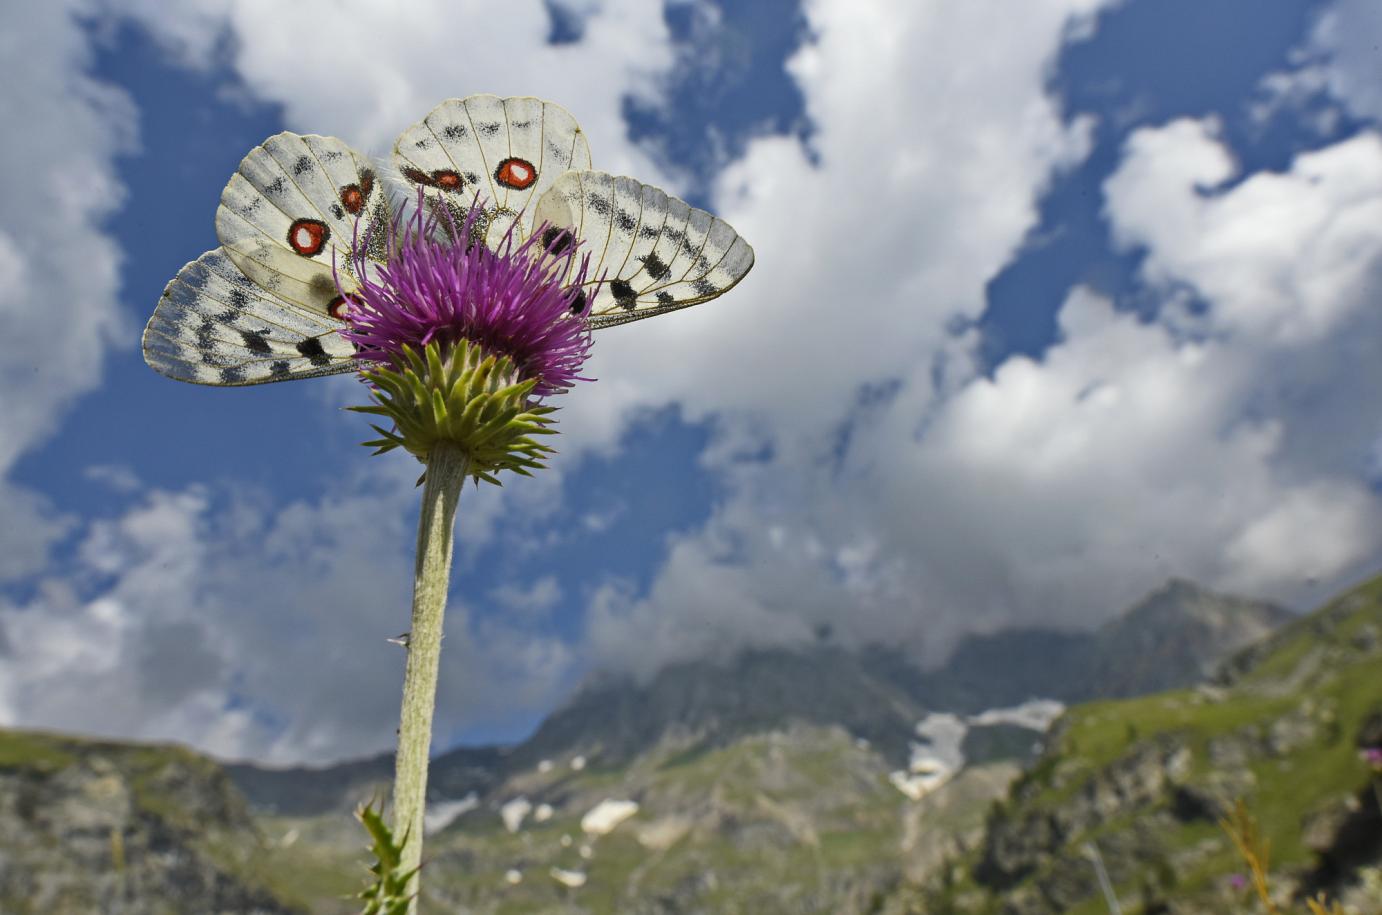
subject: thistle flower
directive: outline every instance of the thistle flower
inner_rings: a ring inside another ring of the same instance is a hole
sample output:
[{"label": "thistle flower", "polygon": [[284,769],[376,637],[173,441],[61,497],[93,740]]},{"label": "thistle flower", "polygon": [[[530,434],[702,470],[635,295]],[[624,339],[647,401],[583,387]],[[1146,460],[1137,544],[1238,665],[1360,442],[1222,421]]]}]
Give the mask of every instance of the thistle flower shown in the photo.
[{"label": "thistle flower", "polygon": [[545,225],[524,241],[515,243],[515,226],[510,225],[495,251],[475,239],[486,220],[486,201],[478,197],[459,219],[445,207],[424,217],[425,201],[420,191],[417,209],[402,233],[397,220],[390,224],[386,264],[376,266],[368,256],[374,240],[357,237],[351,252],[351,267],[359,286],[340,290],[350,303],[345,315],[350,326],[342,335],[356,344],[359,358],[398,368],[404,347],[420,350],[436,341],[444,352],[462,340],[479,345],[485,354],[509,358],[518,377],[538,379],[533,393],[538,398],[561,392],[583,379],[578,373],[590,350],[590,332],[580,317],[589,297],[584,290],[590,256],[585,253],[573,275],[570,267],[579,250],[568,233],[559,232],[548,245],[537,244],[551,229]]},{"label": "thistle flower", "polygon": [[[358,234],[350,251],[348,287],[336,273],[347,327],[340,333],[353,344],[375,404],[351,409],[392,419],[392,429],[373,426],[381,437],[366,443],[384,452],[401,446],[426,463],[437,443],[449,443],[465,454],[468,475],[497,484],[496,472],[507,469],[525,475],[552,451],[531,436],[552,433],[551,408],[540,401],[586,379],[578,373],[590,350],[590,333],[581,317],[587,301],[588,254],[575,263],[579,247],[568,232],[552,232],[547,225],[520,243],[511,224],[494,249],[480,242],[489,212],[480,198],[460,215],[443,206],[426,215],[426,200],[420,191],[413,216],[401,225],[399,218],[387,223],[387,239]],[[386,256],[382,265],[371,260],[381,250]]]}]

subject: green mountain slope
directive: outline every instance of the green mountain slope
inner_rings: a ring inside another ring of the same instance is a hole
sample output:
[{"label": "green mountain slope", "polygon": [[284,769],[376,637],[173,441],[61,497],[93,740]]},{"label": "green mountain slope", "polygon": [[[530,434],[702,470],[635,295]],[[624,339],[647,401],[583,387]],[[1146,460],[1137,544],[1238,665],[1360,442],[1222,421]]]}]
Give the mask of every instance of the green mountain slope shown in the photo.
[{"label": "green mountain slope", "polygon": [[12,915],[64,913],[105,913],[277,915],[304,911],[277,896],[265,882],[266,850],[241,797],[217,763],[181,747],[122,744],[15,731],[0,731],[0,911]]},{"label": "green mountain slope", "polygon": [[1231,661],[1218,685],[1075,707],[1057,726],[1040,761],[1014,787],[1008,800],[991,813],[982,844],[924,891],[905,890],[890,903],[893,911],[1051,915],[1107,912],[1090,859],[1091,847],[1100,853],[1126,914],[1252,911],[1228,877],[1246,870],[1215,823],[1237,798],[1245,799],[1271,845],[1274,883],[1287,897],[1325,889],[1371,913],[1382,912],[1382,897],[1367,899],[1377,888],[1363,885],[1363,867],[1382,864],[1382,821],[1371,773],[1360,757],[1360,746],[1382,740],[1382,580],[1379,576],[1286,627]]}]

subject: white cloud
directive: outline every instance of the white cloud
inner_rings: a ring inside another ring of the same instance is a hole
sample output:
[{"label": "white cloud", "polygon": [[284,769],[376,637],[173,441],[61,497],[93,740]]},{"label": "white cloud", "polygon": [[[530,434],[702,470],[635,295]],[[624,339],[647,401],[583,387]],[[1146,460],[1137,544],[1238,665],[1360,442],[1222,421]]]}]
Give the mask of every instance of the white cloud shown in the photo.
[{"label": "white cloud", "polygon": [[[34,598],[22,605],[0,605],[0,626],[7,649],[0,670],[0,722],[119,736],[183,740],[224,755],[287,761],[324,759],[375,752],[391,746],[397,715],[404,654],[384,640],[408,628],[411,517],[399,508],[411,494],[411,482],[401,476],[388,486],[362,474],[319,501],[272,506],[261,497],[194,488],[178,493],[157,491],[121,517],[93,523],[79,549],[77,575],[45,580]],[[546,707],[569,677],[573,661],[568,647],[511,617],[474,624],[464,603],[452,603],[436,725],[441,737],[503,713]],[[543,600],[551,589],[539,582],[532,593]]]},{"label": "white cloud", "polygon": [[[1135,133],[1105,189],[1109,219],[1119,242],[1146,250],[1142,279],[1165,305],[1150,324],[1079,288],[1059,313],[1061,340],[1038,361],[1012,356],[988,377],[972,368],[972,340],[945,337],[947,315],[972,314],[985,282],[1022,235],[1026,206],[1065,156],[1058,143],[1008,144],[1009,159],[965,146],[971,134],[984,137],[987,112],[1023,124],[1002,94],[1038,93],[1037,70],[984,70],[996,84],[970,96],[947,84],[934,106],[891,104],[881,83],[927,91],[935,85],[893,64],[884,41],[869,69],[835,60],[828,25],[818,48],[796,66],[821,131],[822,167],[806,170],[787,141],[760,141],[726,177],[725,190],[748,187],[748,197],[728,203],[734,222],[760,243],[760,268],[739,322],[726,332],[731,302],[688,319],[692,349],[727,361],[683,399],[707,410],[752,411],[756,434],[775,446],[768,461],[726,449],[714,459],[735,486],[701,534],[679,542],[646,595],[608,590],[591,606],[591,652],[608,663],[645,671],[669,657],[807,638],[811,621],[832,618],[839,638],[904,644],[934,660],[962,633],[1020,623],[1080,626],[1104,619],[1175,573],[1231,589],[1303,604],[1369,570],[1382,545],[1382,501],[1367,485],[1382,420],[1376,392],[1382,389],[1382,322],[1376,310],[1382,242],[1382,142],[1368,134],[1299,157],[1286,173],[1241,176],[1209,123],[1179,122]],[[855,211],[839,204],[871,156],[874,172],[887,177],[887,204]],[[892,395],[855,407],[860,385],[892,377],[901,382]],[[782,341],[766,380],[751,353],[767,340]],[[916,57],[952,66],[945,49],[911,41]],[[907,168],[933,151],[961,170]],[[967,113],[963,129],[941,130],[951,104]],[[1055,49],[1020,28],[1037,60]],[[849,415],[843,457],[826,450]],[[828,111],[832,96],[873,101]],[[1205,312],[1186,307],[1187,289],[1209,304]],[[948,41],[970,50],[962,29],[949,29]],[[817,70],[832,77],[827,88],[811,82]],[[913,116],[927,133],[910,139]],[[909,42],[908,22],[891,25]]]},{"label": "white cloud", "polygon": [[122,203],[124,192],[112,166],[113,155],[132,147],[136,114],[126,95],[85,75],[92,54],[73,17],[92,13],[88,2],[36,4],[25,10],[23,30],[11,30],[0,46],[0,83],[11,88],[6,94],[6,122],[23,126],[0,151],[0,194],[6,202],[0,214],[0,319],[5,329],[5,344],[0,349],[0,491],[8,514],[0,538],[0,579],[17,577],[41,567],[50,545],[66,527],[41,498],[4,482],[16,459],[55,431],[69,404],[100,382],[106,350],[130,329],[116,302],[119,250],[98,226]]},{"label": "white cloud", "polygon": [[197,0],[172,7],[154,0],[129,0],[121,8],[174,48],[188,64],[218,61],[217,44],[229,45],[230,64],[254,97],[282,103],[289,129],[340,136],[363,151],[388,155],[395,137],[443,99],[483,92],[551,98],[571,110],[590,137],[596,168],[633,174],[649,174],[653,165],[626,141],[621,102],[627,94],[645,96],[656,104],[655,80],[674,60],[660,5],[639,0],[614,0],[580,9],[586,25],[580,43],[548,45],[549,17],[538,4],[499,11],[485,0],[424,0],[402,6],[377,0],[320,0],[286,5],[268,0]]},{"label": "white cloud", "polygon": [[497,604],[514,613],[529,617],[540,617],[550,611],[561,599],[563,595],[560,584],[554,576],[546,575],[537,579],[527,586],[521,584],[509,583],[492,590],[491,597]]},{"label": "white cloud", "polygon": [[1358,116],[1382,122],[1382,82],[1379,78],[1378,48],[1382,41],[1382,7],[1371,0],[1336,0],[1318,20],[1307,53],[1320,59],[1320,66],[1330,91]]},{"label": "white cloud", "polygon": [[1237,174],[1233,161],[1205,123],[1185,120],[1159,128],[1136,131],[1128,142],[1128,160],[1105,188],[1117,238],[1127,245],[1145,246],[1150,252],[1143,271],[1154,284],[1176,279],[1190,283],[1214,303],[1212,322],[1217,329],[1283,346],[1311,343],[1335,332],[1356,306],[1359,296],[1375,283],[1382,253],[1377,246],[1377,226],[1382,223],[1382,138],[1369,133],[1299,157],[1288,173],[1254,173],[1227,193],[1209,194],[1196,189],[1216,187]]}]

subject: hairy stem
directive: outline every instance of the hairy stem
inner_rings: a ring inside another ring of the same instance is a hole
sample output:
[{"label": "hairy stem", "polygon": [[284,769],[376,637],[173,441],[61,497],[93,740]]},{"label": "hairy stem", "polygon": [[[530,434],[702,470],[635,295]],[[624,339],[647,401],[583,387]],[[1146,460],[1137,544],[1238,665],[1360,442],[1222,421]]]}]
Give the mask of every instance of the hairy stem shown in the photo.
[{"label": "hairy stem", "polygon": [[[453,549],[453,531],[456,506],[469,463],[464,452],[450,443],[437,443],[428,458],[419,525],[411,631],[409,636],[394,785],[393,832],[404,842],[400,867],[404,872],[419,867],[421,860],[427,778],[440,649]],[[416,913],[419,878],[415,875],[408,886],[413,898],[408,913]]]}]

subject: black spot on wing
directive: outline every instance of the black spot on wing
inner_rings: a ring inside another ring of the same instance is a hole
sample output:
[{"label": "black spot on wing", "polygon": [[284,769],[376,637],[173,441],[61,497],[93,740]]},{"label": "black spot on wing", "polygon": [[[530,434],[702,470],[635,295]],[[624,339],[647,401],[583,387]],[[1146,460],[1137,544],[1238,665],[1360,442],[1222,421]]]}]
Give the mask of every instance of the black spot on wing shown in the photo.
[{"label": "black spot on wing", "polygon": [[588,299],[584,290],[577,287],[571,297],[569,308],[571,314],[575,315],[579,315],[583,314],[586,308]]},{"label": "black spot on wing", "polygon": [[636,294],[633,288],[626,280],[616,279],[610,283],[610,291],[619,306],[628,310],[636,308]]},{"label": "black spot on wing", "polygon": [[265,193],[273,195],[282,194],[286,188],[286,183],[281,176],[276,178],[265,187]]},{"label": "black spot on wing", "polygon": [[550,226],[542,233],[542,245],[549,252],[555,255],[560,255],[569,249],[573,242],[573,236],[569,230],[555,226]]},{"label": "black spot on wing", "polygon": [[198,327],[195,334],[197,348],[204,351],[212,349],[214,344],[216,325],[212,322],[208,320],[204,320]]},{"label": "black spot on wing", "polygon": [[293,166],[293,175],[300,177],[312,169],[312,160],[308,155],[303,155],[296,160]]},{"label": "black spot on wing", "polygon": [[249,302],[247,294],[241,289],[237,288],[232,288],[228,293],[229,304],[236,309],[243,309],[247,307]]},{"label": "black spot on wing", "polygon": [[670,305],[675,302],[674,296],[664,290],[657,293],[656,298],[659,303],[664,306]]},{"label": "black spot on wing", "polygon": [[442,131],[442,136],[447,139],[452,140],[459,140],[463,139],[467,136],[468,132],[464,126],[457,124],[449,124]]},{"label": "black spot on wing", "polygon": [[645,270],[649,275],[655,279],[662,279],[667,276],[670,271],[669,266],[665,263],[654,253],[650,253],[638,259],[642,261]]},{"label": "black spot on wing", "polygon": [[277,360],[269,364],[270,374],[278,378],[283,378],[288,376],[290,372],[290,363],[285,360]]},{"label": "black spot on wing", "polygon": [[592,192],[588,197],[587,202],[590,209],[599,215],[607,217],[611,215],[613,209],[608,198]]},{"label": "black spot on wing", "polygon": [[299,342],[296,347],[297,351],[311,362],[315,366],[325,366],[330,364],[330,358],[325,351],[319,338],[313,337]]},{"label": "black spot on wing", "polygon": [[267,339],[268,329],[256,331],[240,331],[242,339],[248,351],[261,355],[268,355],[273,351]]},{"label": "black spot on wing", "polygon": [[694,280],[692,286],[698,295],[707,296],[717,294],[721,290],[712,283],[704,278]]},{"label": "black spot on wing", "polygon": [[637,220],[630,214],[620,209],[617,213],[615,221],[619,228],[625,232],[632,232],[637,225]]},{"label": "black spot on wing", "polygon": [[222,383],[227,384],[237,384],[242,383],[246,380],[243,367],[237,366],[228,366],[222,368],[219,373]]},{"label": "black spot on wing", "polygon": [[490,137],[496,136],[499,132],[502,126],[501,122],[483,122],[475,126],[478,132],[485,136]]}]

